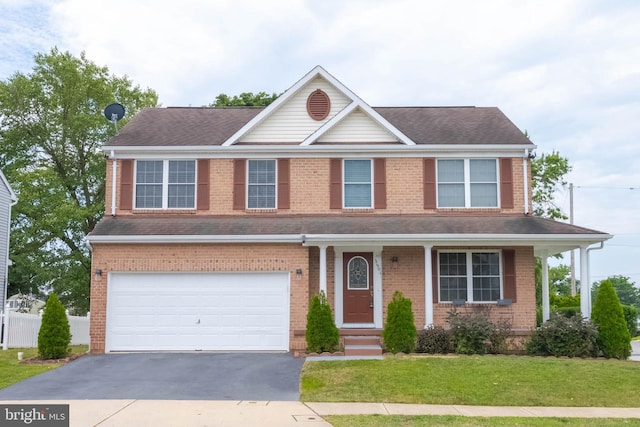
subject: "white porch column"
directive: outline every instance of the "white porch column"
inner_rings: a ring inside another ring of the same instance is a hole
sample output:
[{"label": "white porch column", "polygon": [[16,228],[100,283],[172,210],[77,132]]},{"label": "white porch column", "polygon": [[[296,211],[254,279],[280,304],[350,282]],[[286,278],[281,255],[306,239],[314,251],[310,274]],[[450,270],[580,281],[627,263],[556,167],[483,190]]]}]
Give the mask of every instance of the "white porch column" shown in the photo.
[{"label": "white porch column", "polygon": [[432,263],[432,245],[424,245],[424,249],[425,253],[424,257],[425,283],[424,282],[425,289],[425,328],[426,328],[434,323],[433,314],[433,298]]},{"label": "white porch column", "polygon": [[589,261],[588,258],[587,246],[581,246],[580,249],[580,304],[582,316],[590,320],[591,314],[591,307],[590,300],[591,298],[588,274]]},{"label": "white porch column", "polygon": [[327,274],[326,276],[327,268],[327,264],[326,255],[327,247],[328,246],[324,245],[319,246],[320,251],[319,258],[319,292],[324,292],[326,298],[327,295]]},{"label": "white porch column", "polygon": [[548,265],[548,256],[547,252],[543,252],[541,256],[542,276],[542,322],[549,320],[550,316],[550,309],[549,288]]}]

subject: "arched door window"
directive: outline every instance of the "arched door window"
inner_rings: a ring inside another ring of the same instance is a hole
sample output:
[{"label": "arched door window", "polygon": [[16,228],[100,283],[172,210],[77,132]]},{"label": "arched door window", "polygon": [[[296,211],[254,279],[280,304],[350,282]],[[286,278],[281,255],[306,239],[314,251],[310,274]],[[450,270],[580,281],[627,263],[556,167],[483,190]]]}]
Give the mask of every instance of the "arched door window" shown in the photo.
[{"label": "arched door window", "polygon": [[348,289],[353,290],[365,290],[369,288],[369,266],[367,260],[360,256],[355,256],[348,262]]}]

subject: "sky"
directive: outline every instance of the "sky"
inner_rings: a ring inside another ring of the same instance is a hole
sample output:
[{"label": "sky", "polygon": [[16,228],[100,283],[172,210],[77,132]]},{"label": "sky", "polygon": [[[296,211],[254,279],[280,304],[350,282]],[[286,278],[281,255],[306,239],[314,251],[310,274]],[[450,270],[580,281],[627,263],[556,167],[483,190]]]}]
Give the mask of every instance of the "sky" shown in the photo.
[{"label": "sky", "polygon": [[[89,59],[118,76],[126,75],[138,86],[155,89],[163,106],[201,106],[213,102],[219,93],[234,95],[246,92],[281,93],[319,64],[371,106],[497,106],[521,129],[528,132],[540,155],[556,151],[569,159],[573,169],[565,178],[574,185],[574,223],[615,235],[601,250],[591,250],[590,282],[623,274],[640,286],[640,24],[640,2],[633,0],[444,0],[218,0],[214,1],[116,0],[108,2],[89,0],[0,0],[0,81],[19,71],[27,74],[32,69],[34,54],[49,52],[54,46],[78,56],[83,50]],[[558,189],[556,203],[569,215],[569,186]]]}]

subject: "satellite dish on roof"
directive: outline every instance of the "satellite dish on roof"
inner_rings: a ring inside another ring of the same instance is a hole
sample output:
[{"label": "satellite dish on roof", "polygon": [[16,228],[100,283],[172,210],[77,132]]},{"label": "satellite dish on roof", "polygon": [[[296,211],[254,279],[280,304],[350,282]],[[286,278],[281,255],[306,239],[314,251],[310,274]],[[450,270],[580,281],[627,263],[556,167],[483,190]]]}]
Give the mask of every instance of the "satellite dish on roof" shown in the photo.
[{"label": "satellite dish on roof", "polygon": [[117,134],[118,132],[117,121],[121,120],[124,116],[125,112],[125,107],[118,103],[114,103],[107,106],[104,110],[104,115],[106,119],[113,123]]}]

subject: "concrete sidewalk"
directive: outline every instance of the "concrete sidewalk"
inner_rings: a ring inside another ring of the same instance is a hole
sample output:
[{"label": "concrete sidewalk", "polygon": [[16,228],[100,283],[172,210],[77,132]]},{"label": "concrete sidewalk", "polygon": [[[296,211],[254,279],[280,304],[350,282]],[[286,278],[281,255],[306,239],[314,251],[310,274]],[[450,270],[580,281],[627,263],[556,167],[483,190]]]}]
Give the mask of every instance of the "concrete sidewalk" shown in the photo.
[{"label": "concrete sidewalk", "polygon": [[70,427],[126,427],[131,426],[148,427],[256,426],[266,426],[291,427],[303,425],[325,427],[332,426],[321,417],[331,415],[360,415],[369,414],[392,415],[436,415],[546,417],[617,418],[640,418],[640,408],[546,407],[494,407],[451,405],[430,405],[375,403],[327,403],[287,401],[244,401],[164,400],[67,400],[45,401],[1,401],[2,404],[70,404]]}]

